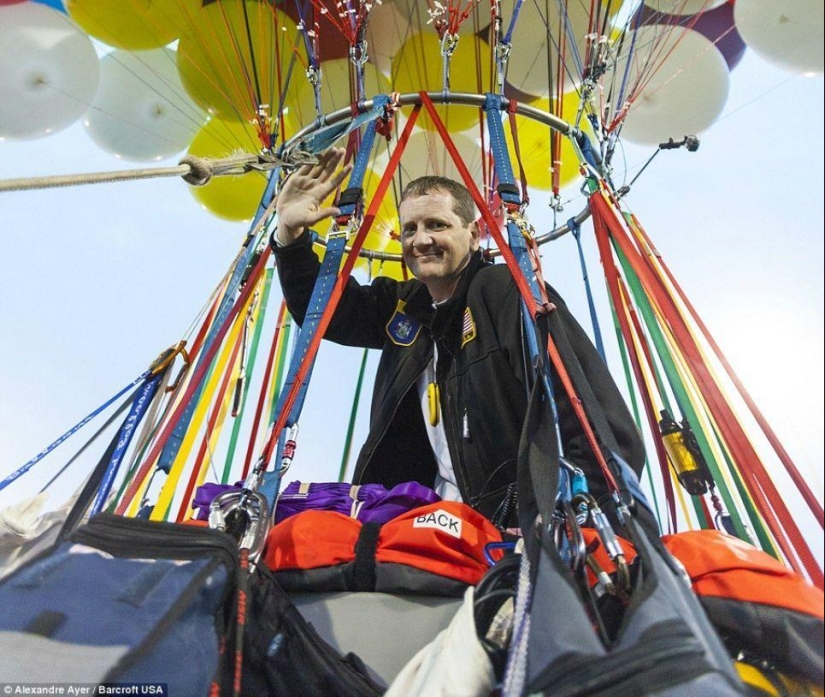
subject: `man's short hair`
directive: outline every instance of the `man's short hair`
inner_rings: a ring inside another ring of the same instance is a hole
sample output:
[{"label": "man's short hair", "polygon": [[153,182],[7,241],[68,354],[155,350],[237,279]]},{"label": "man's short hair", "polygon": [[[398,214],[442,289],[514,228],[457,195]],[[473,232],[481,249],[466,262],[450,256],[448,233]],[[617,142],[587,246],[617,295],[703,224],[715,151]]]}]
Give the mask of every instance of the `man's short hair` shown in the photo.
[{"label": "man's short hair", "polygon": [[450,194],[454,201],[453,211],[463,222],[468,224],[476,220],[477,214],[474,200],[465,186],[454,180],[445,177],[434,175],[427,175],[410,181],[404,188],[402,192],[400,202],[408,198],[422,196],[435,191],[439,191]]}]

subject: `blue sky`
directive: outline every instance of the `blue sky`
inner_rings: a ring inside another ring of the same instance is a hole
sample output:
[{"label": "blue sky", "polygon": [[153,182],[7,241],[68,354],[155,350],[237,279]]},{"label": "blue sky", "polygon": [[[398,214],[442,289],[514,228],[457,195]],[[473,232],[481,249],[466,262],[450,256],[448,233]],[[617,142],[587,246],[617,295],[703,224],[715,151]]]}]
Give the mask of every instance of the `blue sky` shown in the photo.
[{"label": "blue sky", "polygon": [[[663,152],[654,160],[626,198],[820,500],[823,492],[823,78],[788,74],[749,52],[731,75],[731,90],[723,116],[702,135],[698,152]],[[0,193],[0,227],[4,240],[0,281],[0,477],[14,470],[65,430],[141,373],[161,350],[177,341],[187,330],[236,253],[247,226],[223,221],[200,209],[181,179],[174,178],[28,192]],[[311,481],[335,480],[361,351],[323,346],[305,408],[293,477]],[[79,123],[46,138],[22,142],[0,142],[0,178],[131,168],[95,146]],[[587,313],[574,242],[568,236],[542,248],[546,277],[561,291],[585,325]],[[77,437],[23,480],[0,493],[0,506],[36,489],[83,441]],[[629,145],[614,161],[619,171],[626,160],[630,179],[652,153],[649,149]],[[586,245],[600,308],[606,308],[594,246],[586,228]],[[535,199],[529,215],[540,232],[551,225],[545,201]],[[580,210],[583,202],[573,188],[565,214]],[[365,434],[366,419],[362,409],[356,434],[356,446]],[[812,530],[813,548],[822,550],[822,531]],[[69,479],[57,490],[56,503],[72,488]]]}]

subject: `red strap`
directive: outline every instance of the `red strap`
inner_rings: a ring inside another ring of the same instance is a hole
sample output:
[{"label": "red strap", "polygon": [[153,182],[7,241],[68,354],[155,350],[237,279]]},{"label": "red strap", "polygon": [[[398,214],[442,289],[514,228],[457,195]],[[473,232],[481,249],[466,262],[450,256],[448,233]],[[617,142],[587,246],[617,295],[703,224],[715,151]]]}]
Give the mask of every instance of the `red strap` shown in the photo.
[{"label": "red strap", "polygon": [[[691,317],[696,323],[703,335],[750,410],[777,455],[805,501],[821,527],[825,524],[823,508],[812,491],[799,472],[794,463],[765,418],[738,377],[705,325],[677,282],[662,258],[656,253],[657,258],[669,281],[673,286],[679,298],[685,305]],[[655,248],[633,215],[634,229],[638,230],[648,248],[655,252]]]},{"label": "red strap", "polygon": [[[600,216],[604,221],[646,288],[663,312],[705,398],[727,443],[754,500],[776,541],[792,568],[801,572],[797,559],[797,555],[814,583],[820,588],[825,584],[822,571],[778,491],[720,389],[708,371],[699,349],[671,297],[627,236],[624,222],[613,207],[608,204],[604,192],[599,191],[591,196],[590,203],[594,216]],[[793,549],[787,544],[790,540]]]},{"label": "red strap", "polygon": [[306,378],[320,344],[333,315],[379,207],[395,173],[421,108],[416,106],[407,122],[370,203],[359,230],[354,239],[349,252],[342,266],[328,303],[319,321],[317,330],[312,339],[279,415],[274,425],[262,456],[265,463],[269,462],[280,434],[283,429],[298,393]]},{"label": "red strap", "polygon": [[[192,397],[199,386],[233,321],[250,296],[267,262],[271,251],[268,245],[261,254],[241,292],[228,314],[223,324],[218,330],[208,350],[201,359],[191,379],[183,396],[164,427],[123,496],[115,511],[117,515],[123,515],[136,494],[139,487],[160,454]],[[266,220],[274,210],[274,200],[262,220]]]},{"label": "red strap", "polygon": [[[602,262],[607,287],[614,306],[623,336],[627,339],[626,344],[631,365],[637,383],[641,388],[645,381],[636,347],[631,338],[633,334],[625,312],[628,308],[626,302],[627,294],[622,293],[621,281],[610,250],[607,226],[599,216],[594,215],[593,220],[596,240]],[[669,473],[667,456],[661,439],[653,438],[662,475],[663,483],[666,489],[666,496],[671,524],[675,531],[677,519],[671,479]],[[650,399],[643,400],[646,416],[651,433],[658,433],[658,422],[650,404]],[[644,335],[637,329],[636,335],[641,342]],[[648,357],[648,365],[652,364]]]},{"label": "red strap", "polygon": [[[486,205],[479,191],[431,100],[425,92],[420,92],[421,99],[464,181],[466,187],[473,198],[492,234],[522,296],[528,307],[532,307],[535,318],[536,306],[529,285],[492,214]],[[558,376],[563,384],[569,400],[579,420],[584,433],[593,450],[594,455],[610,488],[615,492],[619,492],[619,488],[609,468],[584,410],[580,399],[576,393],[568,374],[552,338],[548,333],[548,353]]]}]

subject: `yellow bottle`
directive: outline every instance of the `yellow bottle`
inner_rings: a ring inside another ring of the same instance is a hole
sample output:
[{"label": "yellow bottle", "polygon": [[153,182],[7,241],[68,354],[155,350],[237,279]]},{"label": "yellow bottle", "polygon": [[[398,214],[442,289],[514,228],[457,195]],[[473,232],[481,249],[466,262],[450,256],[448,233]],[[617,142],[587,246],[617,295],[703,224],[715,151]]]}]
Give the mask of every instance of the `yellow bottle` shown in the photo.
[{"label": "yellow bottle", "polygon": [[680,483],[692,495],[702,495],[708,492],[708,488],[703,468],[687,445],[683,428],[678,425],[666,409],[660,412],[661,416],[659,427],[669,459]]}]

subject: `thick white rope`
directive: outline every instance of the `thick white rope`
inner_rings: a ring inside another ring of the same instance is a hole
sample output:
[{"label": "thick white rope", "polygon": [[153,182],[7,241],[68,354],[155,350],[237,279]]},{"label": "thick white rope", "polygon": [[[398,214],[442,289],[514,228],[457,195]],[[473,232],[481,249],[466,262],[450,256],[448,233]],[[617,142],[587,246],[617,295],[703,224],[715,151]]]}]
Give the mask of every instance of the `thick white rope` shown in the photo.
[{"label": "thick white rope", "polygon": [[177,166],[169,167],[108,172],[23,178],[0,180],[0,192],[52,188],[86,184],[103,183],[172,176],[182,176],[190,185],[201,186],[209,182],[213,176],[239,175],[252,171],[265,171],[273,169],[284,163],[276,157],[253,154],[239,154],[220,159],[199,158],[191,155],[184,157]]}]

